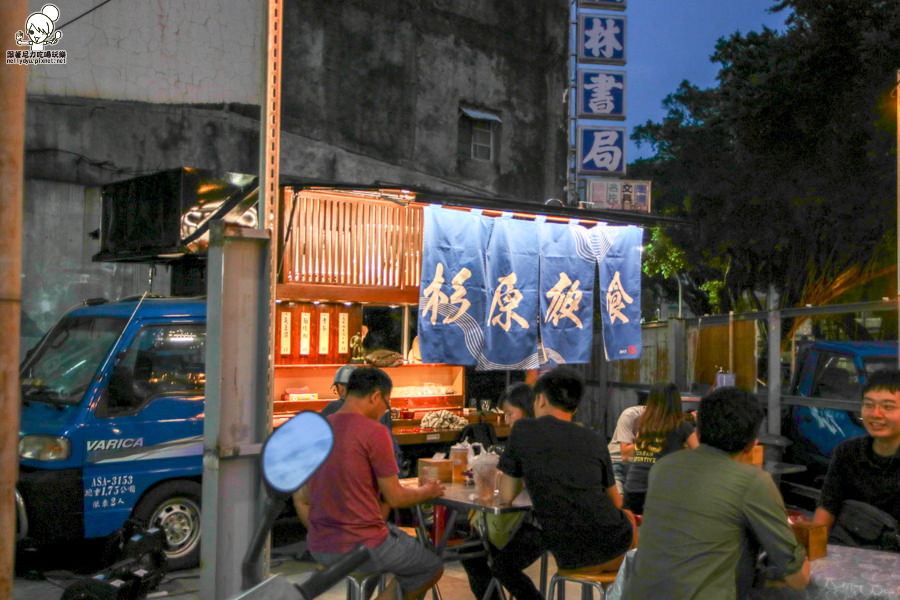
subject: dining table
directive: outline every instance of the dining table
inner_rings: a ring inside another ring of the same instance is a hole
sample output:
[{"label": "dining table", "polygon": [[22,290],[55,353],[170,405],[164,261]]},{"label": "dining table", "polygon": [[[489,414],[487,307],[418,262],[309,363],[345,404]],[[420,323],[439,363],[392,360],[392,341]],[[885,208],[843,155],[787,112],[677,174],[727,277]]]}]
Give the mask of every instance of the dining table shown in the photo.
[{"label": "dining table", "polygon": [[888,552],[829,544],[826,556],[810,562],[810,583],[804,590],[793,590],[785,588],[762,587],[753,589],[748,600],[895,600],[900,597],[900,553]]},{"label": "dining table", "polygon": [[[492,494],[479,496],[474,485],[456,482],[444,482],[444,495],[427,501],[436,507],[431,532],[425,528],[425,518],[422,504],[414,506],[419,538],[431,544],[432,549],[446,562],[481,556],[485,556],[490,563],[491,557],[486,535],[454,544],[450,543],[456,524],[460,517],[467,518],[471,510],[496,515],[515,512],[531,511],[532,507],[531,500],[526,490],[522,490],[511,503],[502,502],[499,495],[499,490],[494,490]],[[491,598],[494,590],[498,591],[502,599],[506,597],[500,581],[493,576],[483,598]],[[541,591],[546,589],[546,565],[542,562],[541,579]],[[401,479],[401,484],[412,487],[419,485],[416,478]]]},{"label": "dining table", "polygon": [[[897,600],[900,596],[900,553],[887,552],[829,544],[826,556],[810,562],[810,580],[808,586],[801,590],[758,584],[745,595],[745,600]],[[634,576],[634,563],[639,548],[628,552],[615,581],[607,590],[605,600],[621,600],[627,580]]]}]

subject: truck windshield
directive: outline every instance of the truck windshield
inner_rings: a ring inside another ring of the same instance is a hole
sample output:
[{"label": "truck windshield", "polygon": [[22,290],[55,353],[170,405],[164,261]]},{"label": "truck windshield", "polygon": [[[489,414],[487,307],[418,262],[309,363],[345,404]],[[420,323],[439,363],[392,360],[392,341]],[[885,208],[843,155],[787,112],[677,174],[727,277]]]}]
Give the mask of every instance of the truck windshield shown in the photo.
[{"label": "truck windshield", "polygon": [[78,404],[111,347],[122,331],[127,321],[123,318],[81,316],[64,318],[48,333],[46,338],[36,351],[23,365],[20,375],[22,390],[22,399],[26,404],[32,401],[44,402],[55,405]]}]

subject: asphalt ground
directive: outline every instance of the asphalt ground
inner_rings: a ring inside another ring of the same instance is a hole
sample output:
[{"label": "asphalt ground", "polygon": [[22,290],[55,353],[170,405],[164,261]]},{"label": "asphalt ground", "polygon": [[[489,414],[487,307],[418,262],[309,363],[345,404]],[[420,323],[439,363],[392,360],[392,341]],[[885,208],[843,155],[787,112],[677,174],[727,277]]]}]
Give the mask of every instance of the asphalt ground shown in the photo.
[{"label": "asphalt ground", "polygon": [[[21,550],[17,551],[12,600],[60,600],[66,587],[81,579],[90,578],[103,568],[101,557],[104,546],[99,542],[86,541],[33,550]],[[289,520],[280,520],[273,531],[272,569],[277,571],[277,567],[291,559],[301,557],[305,551],[305,529],[299,524]],[[167,573],[160,584],[148,597],[188,599],[199,598],[200,574],[199,568]]]}]

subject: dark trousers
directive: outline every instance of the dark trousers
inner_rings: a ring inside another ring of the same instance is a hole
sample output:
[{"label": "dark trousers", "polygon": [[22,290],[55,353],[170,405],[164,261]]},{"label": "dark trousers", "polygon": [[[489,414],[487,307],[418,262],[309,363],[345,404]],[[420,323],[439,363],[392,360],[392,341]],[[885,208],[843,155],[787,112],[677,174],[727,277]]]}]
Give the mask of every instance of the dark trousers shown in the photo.
[{"label": "dark trousers", "polygon": [[[531,578],[522,571],[540,558],[545,549],[541,537],[541,530],[528,523],[523,523],[518,530],[503,549],[498,549],[488,542],[492,558],[492,566],[485,557],[474,558],[461,561],[469,579],[470,587],[477,600],[481,600],[486,592],[493,574],[516,600],[543,600],[541,595]],[[499,600],[499,595],[495,593],[490,600]]]},{"label": "dark trousers", "polygon": [[630,492],[626,490],[623,499],[623,508],[630,510],[637,515],[642,515],[644,503],[646,496],[646,491],[640,492]]}]

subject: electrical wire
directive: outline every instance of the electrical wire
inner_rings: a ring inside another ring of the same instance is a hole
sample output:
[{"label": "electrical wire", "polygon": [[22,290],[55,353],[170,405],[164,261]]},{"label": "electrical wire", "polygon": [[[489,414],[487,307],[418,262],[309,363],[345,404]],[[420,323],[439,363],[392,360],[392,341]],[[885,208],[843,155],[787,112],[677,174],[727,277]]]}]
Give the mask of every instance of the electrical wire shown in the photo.
[{"label": "electrical wire", "polygon": [[92,8],[80,14],[72,19],[61,25],[56,28],[56,29],[60,30],[69,25],[75,22],[90,13],[100,8],[113,0],[104,0],[104,1]]}]

